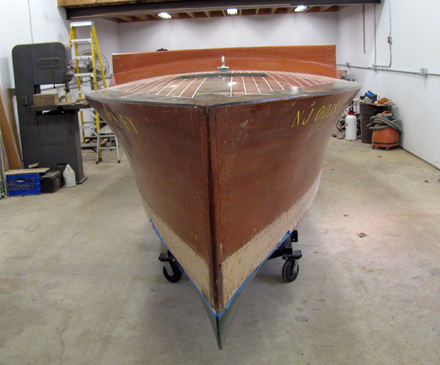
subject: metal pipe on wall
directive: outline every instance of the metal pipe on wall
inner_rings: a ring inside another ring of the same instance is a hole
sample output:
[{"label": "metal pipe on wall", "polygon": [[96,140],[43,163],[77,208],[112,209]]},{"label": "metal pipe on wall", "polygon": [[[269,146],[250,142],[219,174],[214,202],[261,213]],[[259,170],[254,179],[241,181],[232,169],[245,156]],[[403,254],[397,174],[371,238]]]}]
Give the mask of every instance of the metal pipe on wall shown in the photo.
[{"label": "metal pipe on wall", "polygon": [[366,54],[366,21],[365,8],[365,4],[363,4],[362,7],[363,25],[363,53]]},{"label": "metal pipe on wall", "polygon": [[28,7],[29,23],[30,29],[31,43],[34,43],[33,35],[32,20],[31,13],[30,0],[28,0]]},{"label": "metal pipe on wall", "polygon": [[[392,19],[391,4],[391,0],[388,0],[389,8],[389,24],[390,22],[389,40],[390,58],[389,65],[376,65],[377,57],[377,37],[376,10],[376,6],[377,5],[373,4],[374,10],[374,61],[373,65],[369,67],[363,66],[353,66],[348,62],[344,64],[338,64],[336,65],[349,68],[369,70],[390,72],[406,74],[418,75],[426,77],[429,76],[440,76],[440,74],[436,73],[429,73],[426,68],[421,68],[419,72],[413,71],[399,70],[391,69],[392,63]],[[364,42],[364,54],[365,52],[365,10],[364,6],[363,6]]]}]

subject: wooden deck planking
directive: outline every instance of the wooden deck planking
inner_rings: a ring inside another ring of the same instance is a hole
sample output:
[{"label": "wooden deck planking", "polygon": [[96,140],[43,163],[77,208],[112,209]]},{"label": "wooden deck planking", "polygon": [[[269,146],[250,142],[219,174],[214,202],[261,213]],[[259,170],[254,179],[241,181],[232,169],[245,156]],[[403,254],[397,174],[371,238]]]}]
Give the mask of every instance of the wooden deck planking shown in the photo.
[{"label": "wooden deck planking", "polygon": [[248,95],[253,94],[259,94],[260,92],[260,91],[257,86],[253,77],[243,77],[245,83],[247,96]]},{"label": "wooden deck planking", "polygon": [[256,84],[260,92],[260,93],[264,93],[271,92],[273,91],[269,84],[265,81],[265,78],[261,77],[254,77],[254,81]]},{"label": "wooden deck planking", "polygon": [[[232,97],[256,94],[273,92],[298,88],[308,87],[333,83],[334,79],[326,77],[303,74],[299,73],[285,72],[277,71],[279,72],[264,72],[268,77],[248,76],[230,76],[230,80],[228,84],[230,88],[230,96]],[[177,97],[194,98],[202,86],[209,78],[198,77],[185,79],[177,79],[182,74],[177,74],[164,77],[158,77],[140,80],[114,87],[115,90],[132,94],[145,94]],[[256,73],[264,71],[231,71],[236,74],[245,72],[248,73]],[[196,75],[199,73],[192,73]]]},{"label": "wooden deck planking", "polygon": [[201,85],[203,84],[206,79],[196,78],[198,79],[194,79],[180,95],[177,96],[181,97],[192,98]]}]

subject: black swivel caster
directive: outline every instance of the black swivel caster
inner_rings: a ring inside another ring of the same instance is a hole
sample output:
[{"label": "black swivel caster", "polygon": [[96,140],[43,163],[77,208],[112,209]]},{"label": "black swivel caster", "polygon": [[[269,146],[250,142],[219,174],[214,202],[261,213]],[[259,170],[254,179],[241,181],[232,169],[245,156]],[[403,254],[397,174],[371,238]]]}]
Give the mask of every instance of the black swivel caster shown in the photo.
[{"label": "black swivel caster", "polygon": [[169,274],[165,266],[163,268],[163,274],[166,279],[171,282],[174,283],[179,282],[183,275],[183,269],[180,264],[176,261],[174,262],[169,262],[173,273],[174,274],[170,275]]},{"label": "black swivel caster", "polygon": [[292,250],[292,243],[298,242],[298,233],[295,229],[285,240],[272,254],[268,259],[273,259],[278,257],[282,257],[285,261],[282,270],[282,277],[284,281],[289,283],[294,281],[297,277],[299,272],[299,266],[298,261],[302,256],[302,252],[299,250]]},{"label": "black swivel caster", "polygon": [[182,267],[175,258],[169,250],[167,253],[161,253],[158,259],[162,262],[167,262],[170,264],[171,270],[172,272],[170,276],[167,269],[164,265],[163,270],[163,274],[165,278],[169,281],[173,283],[180,281],[183,275],[184,271]]},{"label": "black swivel caster", "polygon": [[282,277],[284,281],[288,282],[292,282],[297,278],[299,271],[299,265],[297,261],[298,260],[292,260],[288,259],[290,260],[286,260],[283,266],[282,271]]}]

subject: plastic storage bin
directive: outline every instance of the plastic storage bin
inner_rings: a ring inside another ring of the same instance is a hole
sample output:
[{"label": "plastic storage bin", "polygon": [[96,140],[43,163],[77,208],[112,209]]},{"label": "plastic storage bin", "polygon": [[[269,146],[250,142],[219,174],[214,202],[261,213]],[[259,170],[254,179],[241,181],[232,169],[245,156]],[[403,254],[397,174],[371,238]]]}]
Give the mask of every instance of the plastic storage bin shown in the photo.
[{"label": "plastic storage bin", "polygon": [[40,177],[39,173],[29,173],[27,174],[20,174],[8,175],[6,176],[8,192],[9,196],[26,195],[37,195],[41,194]]},{"label": "plastic storage bin", "polygon": [[368,104],[360,101],[361,127],[361,139],[362,143],[366,143],[371,144],[372,142],[372,137],[373,131],[365,127],[371,122],[371,117],[381,113],[384,111],[391,110],[391,106],[387,105],[382,105]]},{"label": "plastic storage bin", "polygon": [[41,177],[41,192],[44,193],[53,193],[57,191],[61,188],[62,181],[61,172],[57,170],[51,170]]}]

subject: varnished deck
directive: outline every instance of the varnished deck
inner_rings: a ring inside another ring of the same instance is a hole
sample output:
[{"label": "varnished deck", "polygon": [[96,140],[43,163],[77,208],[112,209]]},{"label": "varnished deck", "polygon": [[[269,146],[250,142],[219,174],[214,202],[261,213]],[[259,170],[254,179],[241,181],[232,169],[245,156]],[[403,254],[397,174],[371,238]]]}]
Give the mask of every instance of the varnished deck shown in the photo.
[{"label": "varnished deck", "polygon": [[[261,74],[261,71],[234,71],[238,76],[225,76],[229,90],[229,96],[232,97],[273,92],[320,85],[331,84],[335,80],[327,77],[287,72],[264,72],[268,77],[254,76],[242,76],[247,73],[252,74]],[[194,98],[204,85],[211,78],[207,77],[179,78],[183,75],[171,75],[140,80],[113,87],[112,89],[130,94],[143,94],[187,98]],[[221,77],[221,73],[217,72],[210,73]],[[194,73],[195,76],[203,73]]]}]

